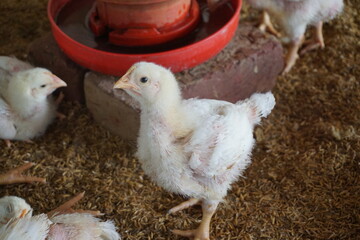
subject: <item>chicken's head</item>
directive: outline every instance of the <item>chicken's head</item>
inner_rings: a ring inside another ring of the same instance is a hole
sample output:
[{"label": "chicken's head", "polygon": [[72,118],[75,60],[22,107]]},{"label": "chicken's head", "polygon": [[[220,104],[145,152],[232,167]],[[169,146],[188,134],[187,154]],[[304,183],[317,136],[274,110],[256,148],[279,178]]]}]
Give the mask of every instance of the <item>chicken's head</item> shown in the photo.
[{"label": "chicken's head", "polygon": [[165,104],[165,102],[170,102],[174,100],[178,100],[181,96],[179,87],[177,82],[174,76],[171,71],[161,66],[148,62],[140,62],[135,64],[128,70],[126,74],[117,81],[114,86],[115,89],[123,89],[130,95],[142,104]]},{"label": "chicken's head", "polygon": [[13,196],[7,196],[0,199],[0,226],[4,225],[12,219],[15,218],[21,218],[27,216],[31,216],[32,214],[32,209],[29,204],[27,204],[25,200],[21,198]]},{"label": "chicken's head", "polygon": [[16,73],[17,85],[16,89],[19,91],[24,91],[24,92],[32,95],[36,99],[41,99],[45,98],[58,88],[68,86],[65,82],[58,77],[53,74],[48,70],[43,68],[34,68],[29,70],[23,71]]}]

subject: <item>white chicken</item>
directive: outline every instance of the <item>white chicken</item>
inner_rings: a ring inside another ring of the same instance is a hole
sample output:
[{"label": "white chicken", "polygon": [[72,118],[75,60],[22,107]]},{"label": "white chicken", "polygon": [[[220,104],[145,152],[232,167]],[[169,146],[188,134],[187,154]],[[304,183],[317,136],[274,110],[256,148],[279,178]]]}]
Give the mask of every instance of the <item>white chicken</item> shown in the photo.
[{"label": "white chicken", "polygon": [[19,167],[12,169],[7,172],[3,174],[0,174],[0,185],[12,184],[19,183],[23,183],[40,182],[45,183],[46,181],[46,179],[37,177],[30,176],[26,176],[22,175],[22,172],[28,169],[33,166],[33,163],[29,162]]},{"label": "white chicken", "polygon": [[15,58],[0,56],[0,138],[5,140],[7,145],[10,146],[10,140],[20,140],[27,141],[44,133],[46,129],[56,116],[56,108],[61,98],[56,101],[52,99],[51,93],[59,87],[65,87],[66,83],[46,69],[42,68],[35,68]]},{"label": "white chicken", "polygon": [[286,56],[286,65],[283,73],[288,73],[295,63],[298,57],[298,52],[304,41],[304,36],[307,26],[310,25],[314,26],[315,32],[314,30],[313,39],[306,44],[307,46],[300,53],[304,53],[308,51],[319,47],[324,48],[325,46],[322,32],[323,22],[332,19],[342,11],[343,7],[343,0],[265,0],[247,0],[250,5],[256,8],[264,10],[263,17],[263,22],[261,25],[262,29],[268,28],[273,33],[278,36],[279,36],[272,25],[267,12],[277,21],[284,33],[286,41],[289,42],[288,52]]},{"label": "white chicken", "polygon": [[5,240],[21,239],[24,240],[40,240],[44,239],[51,240],[119,240],[120,236],[116,231],[113,221],[102,221],[94,216],[100,213],[96,211],[73,210],[71,207],[85,195],[81,193],[56,209],[47,214],[43,214],[32,216],[32,209],[23,199],[11,196],[0,198],[0,218],[1,222],[0,229],[0,239]]},{"label": "white chicken", "polygon": [[224,198],[230,186],[250,163],[250,155],[254,144],[253,131],[254,126],[260,122],[260,118],[268,116],[275,104],[275,99],[271,93],[261,94],[254,94],[251,98],[234,104],[223,101],[204,99],[182,99],[179,86],[174,76],[169,70],[152,63],[141,62],[132,66],[128,71],[113,87],[123,89],[141,104],[141,123],[139,136],[137,156],[142,164],[142,169],[159,185],[171,192],[178,193],[191,199],[173,208],[168,212],[173,213],[196,204],[201,204],[203,212],[202,222],[197,229],[185,231],[173,230],[175,234],[200,240],[209,239],[210,221],[218,205]]}]

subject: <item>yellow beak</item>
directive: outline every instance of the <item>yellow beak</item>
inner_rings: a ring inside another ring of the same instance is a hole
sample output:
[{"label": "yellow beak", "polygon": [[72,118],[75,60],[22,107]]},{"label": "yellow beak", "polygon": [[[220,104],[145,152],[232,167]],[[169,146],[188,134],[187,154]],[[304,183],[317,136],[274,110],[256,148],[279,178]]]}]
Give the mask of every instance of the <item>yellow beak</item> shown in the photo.
[{"label": "yellow beak", "polygon": [[115,84],[113,88],[116,89],[128,89],[136,91],[134,92],[139,92],[140,90],[138,86],[130,82],[129,75],[134,71],[136,67],[134,66],[132,66]]},{"label": "yellow beak", "polygon": [[23,209],[19,217],[22,218],[26,215],[28,211],[25,209]]}]

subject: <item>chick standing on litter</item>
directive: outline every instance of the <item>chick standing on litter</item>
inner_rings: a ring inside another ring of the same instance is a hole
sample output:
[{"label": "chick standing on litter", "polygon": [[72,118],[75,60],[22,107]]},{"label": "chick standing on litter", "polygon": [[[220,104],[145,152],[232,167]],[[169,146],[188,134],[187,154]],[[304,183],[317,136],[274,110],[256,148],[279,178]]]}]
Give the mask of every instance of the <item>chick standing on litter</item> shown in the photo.
[{"label": "chick standing on litter", "polygon": [[51,240],[119,240],[120,238],[112,221],[102,221],[93,215],[99,215],[98,211],[73,210],[71,207],[85,195],[81,193],[54,210],[46,214],[40,214],[32,217],[32,208],[23,199],[12,196],[4,197],[0,199],[0,239],[7,240],[17,239],[28,240],[40,240],[44,239]]},{"label": "chick standing on litter", "polygon": [[203,212],[202,222],[197,229],[185,231],[172,230],[176,234],[201,240],[209,239],[210,221],[218,205],[224,198],[230,186],[244,170],[250,162],[250,155],[254,144],[253,131],[254,126],[260,122],[260,118],[268,116],[275,104],[275,99],[271,93],[261,94],[254,94],[251,98],[234,104],[222,101],[203,99],[182,99],[179,86],[173,74],[168,70],[152,63],[141,62],[132,66],[124,76],[115,84],[114,88],[122,88],[141,104],[141,123],[138,144],[137,156],[141,162],[143,170],[158,184],[167,190],[190,198],[191,199],[173,208],[168,212],[173,213],[196,204],[201,204]]},{"label": "chick standing on litter", "polygon": [[55,102],[52,98],[51,93],[60,87],[66,86],[66,83],[46,69],[42,68],[35,68],[28,64],[14,58],[2,56],[0,58],[0,138],[6,141],[7,146],[10,146],[10,140],[20,140],[27,141],[44,133],[46,129],[56,116],[56,109],[61,97]]},{"label": "chick standing on litter", "polygon": [[325,46],[322,32],[323,22],[330,20],[342,11],[343,7],[343,0],[265,0],[247,0],[251,6],[265,11],[263,14],[263,22],[261,25],[262,29],[268,28],[273,33],[277,35],[276,31],[272,25],[267,12],[277,21],[284,32],[285,33],[286,41],[289,42],[288,52],[286,56],[286,65],[284,72],[289,72],[295,63],[298,56],[298,52],[303,43],[307,25],[313,25],[315,30],[313,35],[313,39],[306,44],[307,46],[300,53],[304,53],[308,51],[319,47],[324,48]]}]

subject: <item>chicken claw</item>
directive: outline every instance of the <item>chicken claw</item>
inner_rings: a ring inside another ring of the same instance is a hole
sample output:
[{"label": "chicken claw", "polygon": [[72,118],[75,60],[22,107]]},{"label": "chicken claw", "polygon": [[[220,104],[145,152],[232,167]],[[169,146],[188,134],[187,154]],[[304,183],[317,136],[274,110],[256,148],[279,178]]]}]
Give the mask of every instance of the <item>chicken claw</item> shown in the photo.
[{"label": "chicken claw", "polygon": [[[172,230],[173,233],[181,236],[191,238],[195,240],[209,240],[210,236],[209,232],[211,219],[216,210],[218,203],[210,203],[206,201],[202,202],[202,211],[203,213],[202,220],[199,227],[197,229],[189,230]],[[195,200],[192,201],[195,202]]]},{"label": "chicken claw", "polygon": [[34,164],[29,162],[21,166],[11,170],[4,174],[0,174],[0,185],[22,183],[40,182],[45,183],[47,179],[43,178],[36,177],[30,176],[26,176],[22,175],[22,172],[28,169],[34,165]]},{"label": "chicken claw", "polygon": [[263,11],[259,27],[258,27],[262,32],[266,32],[267,31],[279,38],[279,37],[281,37],[280,31],[279,33],[274,27],[270,19],[270,18],[269,14],[265,11]]},{"label": "chicken claw", "polygon": [[320,48],[324,48],[325,46],[322,30],[323,24],[321,21],[317,23],[314,29],[313,38],[308,41],[305,42],[304,45],[307,45],[301,50],[300,55],[306,54],[304,53],[311,51],[320,47]]},{"label": "chicken claw", "polygon": [[4,139],[6,140],[4,140],[7,147],[10,148],[11,148],[12,144],[10,140]]},{"label": "chicken claw", "polygon": [[47,213],[48,216],[51,217],[62,214],[79,213],[87,213],[95,216],[99,216],[104,215],[99,211],[85,210],[79,209],[75,210],[71,207],[74,205],[80,200],[84,197],[85,192],[82,192],[66,202],[61,205],[55,209]]}]

